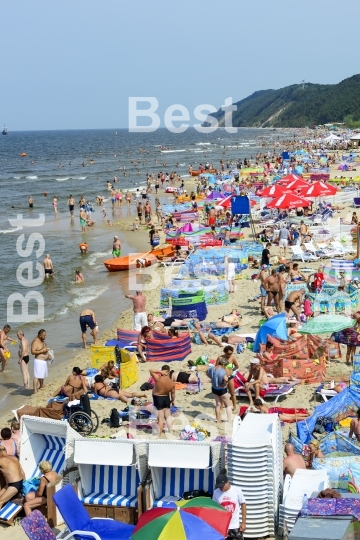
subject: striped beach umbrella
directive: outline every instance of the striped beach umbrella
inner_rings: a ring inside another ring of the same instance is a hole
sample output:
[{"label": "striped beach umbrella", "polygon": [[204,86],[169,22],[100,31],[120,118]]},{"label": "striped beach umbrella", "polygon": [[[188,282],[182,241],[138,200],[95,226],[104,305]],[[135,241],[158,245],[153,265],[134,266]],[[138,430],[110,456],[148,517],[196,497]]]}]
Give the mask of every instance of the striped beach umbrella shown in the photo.
[{"label": "striped beach umbrella", "polygon": [[231,518],[231,513],[226,510],[219,504],[206,497],[198,497],[193,499],[175,502],[164,507],[154,508],[142,514],[131,537],[132,540],[197,540],[201,539],[212,540],[222,540],[226,537]]}]

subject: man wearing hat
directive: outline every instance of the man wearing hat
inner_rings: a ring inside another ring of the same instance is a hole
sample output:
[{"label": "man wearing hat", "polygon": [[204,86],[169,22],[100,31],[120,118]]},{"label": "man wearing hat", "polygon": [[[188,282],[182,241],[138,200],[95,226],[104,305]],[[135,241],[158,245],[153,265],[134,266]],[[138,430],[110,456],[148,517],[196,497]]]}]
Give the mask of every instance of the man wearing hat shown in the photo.
[{"label": "man wearing hat", "polygon": [[[243,494],[240,488],[236,486],[232,486],[229,481],[225,470],[224,468],[216,478],[215,490],[213,494],[213,500],[219,504],[232,514],[232,517],[229,526],[227,539],[243,539],[243,533],[246,529],[246,502]],[[240,507],[241,509],[241,525],[240,522]]]},{"label": "man wearing hat", "polygon": [[266,386],[263,381],[266,380],[265,370],[261,367],[260,362],[258,358],[253,357],[250,361],[250,367],[249,371],[245,385],[245,392],[247,393],[251,407],[253,404],[253,398],[251,393],[251,389],[253,389],[255,394],[255,399],[260,397],[264,397],[266,393]]}]

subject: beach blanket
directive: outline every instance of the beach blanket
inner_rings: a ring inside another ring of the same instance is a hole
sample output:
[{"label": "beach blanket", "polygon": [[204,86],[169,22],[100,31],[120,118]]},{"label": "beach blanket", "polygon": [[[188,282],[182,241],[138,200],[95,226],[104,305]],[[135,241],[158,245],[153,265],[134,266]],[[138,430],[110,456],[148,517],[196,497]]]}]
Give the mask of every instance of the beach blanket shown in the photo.
[{"label": "beach blanket", "polygon": [[[290,408],[276,407],[278,414],[308,414],[308,409],[304,408]],[[244,415],[248,408],[248,406],[241,406],[239,412],[239,416],[241,417]],[[293,421],[288,420],[284,421],[287,423],[291,423],[295,422],[295,420]]]}]

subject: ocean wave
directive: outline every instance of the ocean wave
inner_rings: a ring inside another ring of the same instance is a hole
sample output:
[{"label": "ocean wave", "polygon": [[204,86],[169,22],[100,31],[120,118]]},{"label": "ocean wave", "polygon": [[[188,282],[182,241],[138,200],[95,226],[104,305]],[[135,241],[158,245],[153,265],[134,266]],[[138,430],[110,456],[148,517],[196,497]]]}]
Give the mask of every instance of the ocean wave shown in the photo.
[{"label": "ocean wave", "polygon": [[44,320],[51,320],[60,315],[64,315],[73,309],[77,308],[93,301],[103,294],[108,288],[107,286],[98,287],[96,286],[90,286],[85,289],[82,287],[76,286],[70,290],[72,295],[77,297],[71,301],[67,302],[61,309],[54,314],[48,316]]},{"label": "ocean wave", "polygon": [[60,178],[56,178],[56,181],[61,182],[63,182],[71,179],[76,180],[84,180],[88,177],[84,176],[82,177],[68,177]]},{"label": "ocean wave", "polygon": [[97,259],[101,257],[108,257],[110,256],[110,252],[109,251],[107,252],[97,252],[90,255],[89,256],[87,259],[88,264],[91,266],[93,266],[96,262]]},{"label": "ocean wave", "polygon": [[34,180],[38,179],[38,176],[34,175],[30,176],[26,176],[26,179]]},{"label": "ocean wave", "polygon": [[5,234],[19,231],[23,229],[23,227],[16,227],[18,228],[8,229],[0,230],[0,234],[1,233]]}]

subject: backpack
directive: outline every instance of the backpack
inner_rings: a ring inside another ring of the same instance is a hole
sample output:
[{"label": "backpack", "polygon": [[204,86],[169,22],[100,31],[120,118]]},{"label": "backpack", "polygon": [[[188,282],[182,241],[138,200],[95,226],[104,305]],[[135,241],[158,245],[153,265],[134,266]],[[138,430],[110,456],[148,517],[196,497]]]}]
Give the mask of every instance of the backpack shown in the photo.
[{"label": "backpack", "polygon": [[110,427],[117,428],[121,427],[120,426],[120,419],[118,411],[115,407],[111,410],[110,419]]}]

